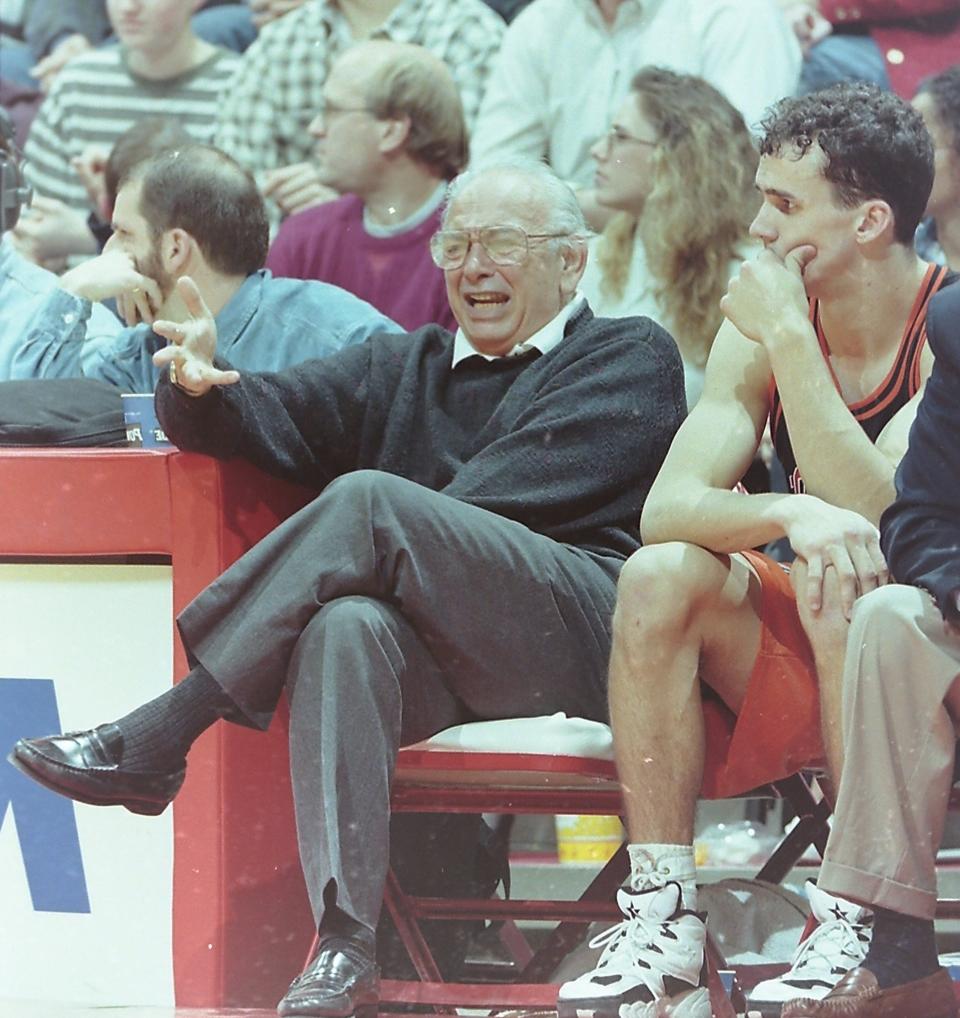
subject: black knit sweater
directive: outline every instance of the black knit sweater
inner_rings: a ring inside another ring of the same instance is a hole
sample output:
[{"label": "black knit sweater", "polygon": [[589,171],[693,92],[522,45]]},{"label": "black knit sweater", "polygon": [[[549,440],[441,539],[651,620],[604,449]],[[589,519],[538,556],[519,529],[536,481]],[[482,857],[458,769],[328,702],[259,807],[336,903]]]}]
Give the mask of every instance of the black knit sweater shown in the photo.
[{"label": "black knit sweater", "polygon": [[664,330],[647,318],[599,319],[586,307],[568,321],[564,339],[553,350],[488,361],[472,356],[451,369],[453,336],[434,324],[407,335],[378,335],[362,345],[276,373],[244,373],[236,385],[215,389],[202,398],[189,397],[162,377],[157,390],[157,413],[170,439],[180,447],[224,458],[242,456],[273,474],[319,489],[337,476],[356,469],[380,469],[515,520],[553,539],[623,559],[639,546],[639,517],[643,501],[685,412],[682,366],[675,344]]}]

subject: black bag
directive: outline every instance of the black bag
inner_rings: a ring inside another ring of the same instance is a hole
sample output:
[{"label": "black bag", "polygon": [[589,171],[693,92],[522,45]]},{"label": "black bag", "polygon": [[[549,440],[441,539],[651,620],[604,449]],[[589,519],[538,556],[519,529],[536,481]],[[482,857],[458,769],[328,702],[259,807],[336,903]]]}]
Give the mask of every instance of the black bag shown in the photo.
[{"label": "black bag", "polygon": [[83,378],[33,379],[0,381],[0,447],[58,446],[63,447],[106,446],[122,446],[127,444],[120,389],[99,380]]}]

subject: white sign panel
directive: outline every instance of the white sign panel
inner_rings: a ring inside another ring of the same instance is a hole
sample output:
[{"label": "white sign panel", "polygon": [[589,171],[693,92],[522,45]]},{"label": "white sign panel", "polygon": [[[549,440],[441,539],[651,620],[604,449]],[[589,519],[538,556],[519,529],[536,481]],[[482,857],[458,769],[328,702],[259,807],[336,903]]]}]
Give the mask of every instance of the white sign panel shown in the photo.
[{"label": "white sign panel", "polygon": [[67,1002],[96,1005],[173,1005],[174,999],[172,952],[173,810],[158,817],[138,817],[119,807],[96,807],[74,803],[39,787],[4,760],[15,739],[86,728],[114,719],[169,688],[172,674],[172,578],[168,566],[55,564],[0,564],[0,767],[0,998]]}]

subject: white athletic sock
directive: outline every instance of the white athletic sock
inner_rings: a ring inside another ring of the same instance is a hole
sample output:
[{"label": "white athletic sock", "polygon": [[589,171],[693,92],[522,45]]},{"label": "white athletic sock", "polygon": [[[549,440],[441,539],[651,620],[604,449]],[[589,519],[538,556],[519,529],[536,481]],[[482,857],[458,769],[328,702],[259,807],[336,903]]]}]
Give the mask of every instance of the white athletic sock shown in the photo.
[{"label": "white athletic sock", "polygon": [[654,886],[662,886],[671,881],[677,882],[682,890],[683,907],[694,912],[697,908],[696,870],[693,845],[659,844],[631,844],[627,847],[631,866],[630,889],[637,891],[644,890]]}]

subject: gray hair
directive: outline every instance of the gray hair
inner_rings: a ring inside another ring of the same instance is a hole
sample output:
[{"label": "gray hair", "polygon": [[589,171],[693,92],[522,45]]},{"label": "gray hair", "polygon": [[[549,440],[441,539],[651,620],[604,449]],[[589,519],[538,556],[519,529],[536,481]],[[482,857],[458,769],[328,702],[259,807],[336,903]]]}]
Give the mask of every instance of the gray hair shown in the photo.
[{"label": "gray hair", "polygon": [[536,195],[542,198],[547,206],[546,221],[542,224],[543,232],[563,234],[566,239],[575,243],[585,243],[591,234],[575,194],[569,185],[563,181],[543,162],[530,159],[519,159],[486,165],[481,168],[468,170],[458,175],[448,185],[442,219],[441,228],[445,227],[450,207],[463,192],[480,180],[496,176],[513,177],[528,182]]}]

